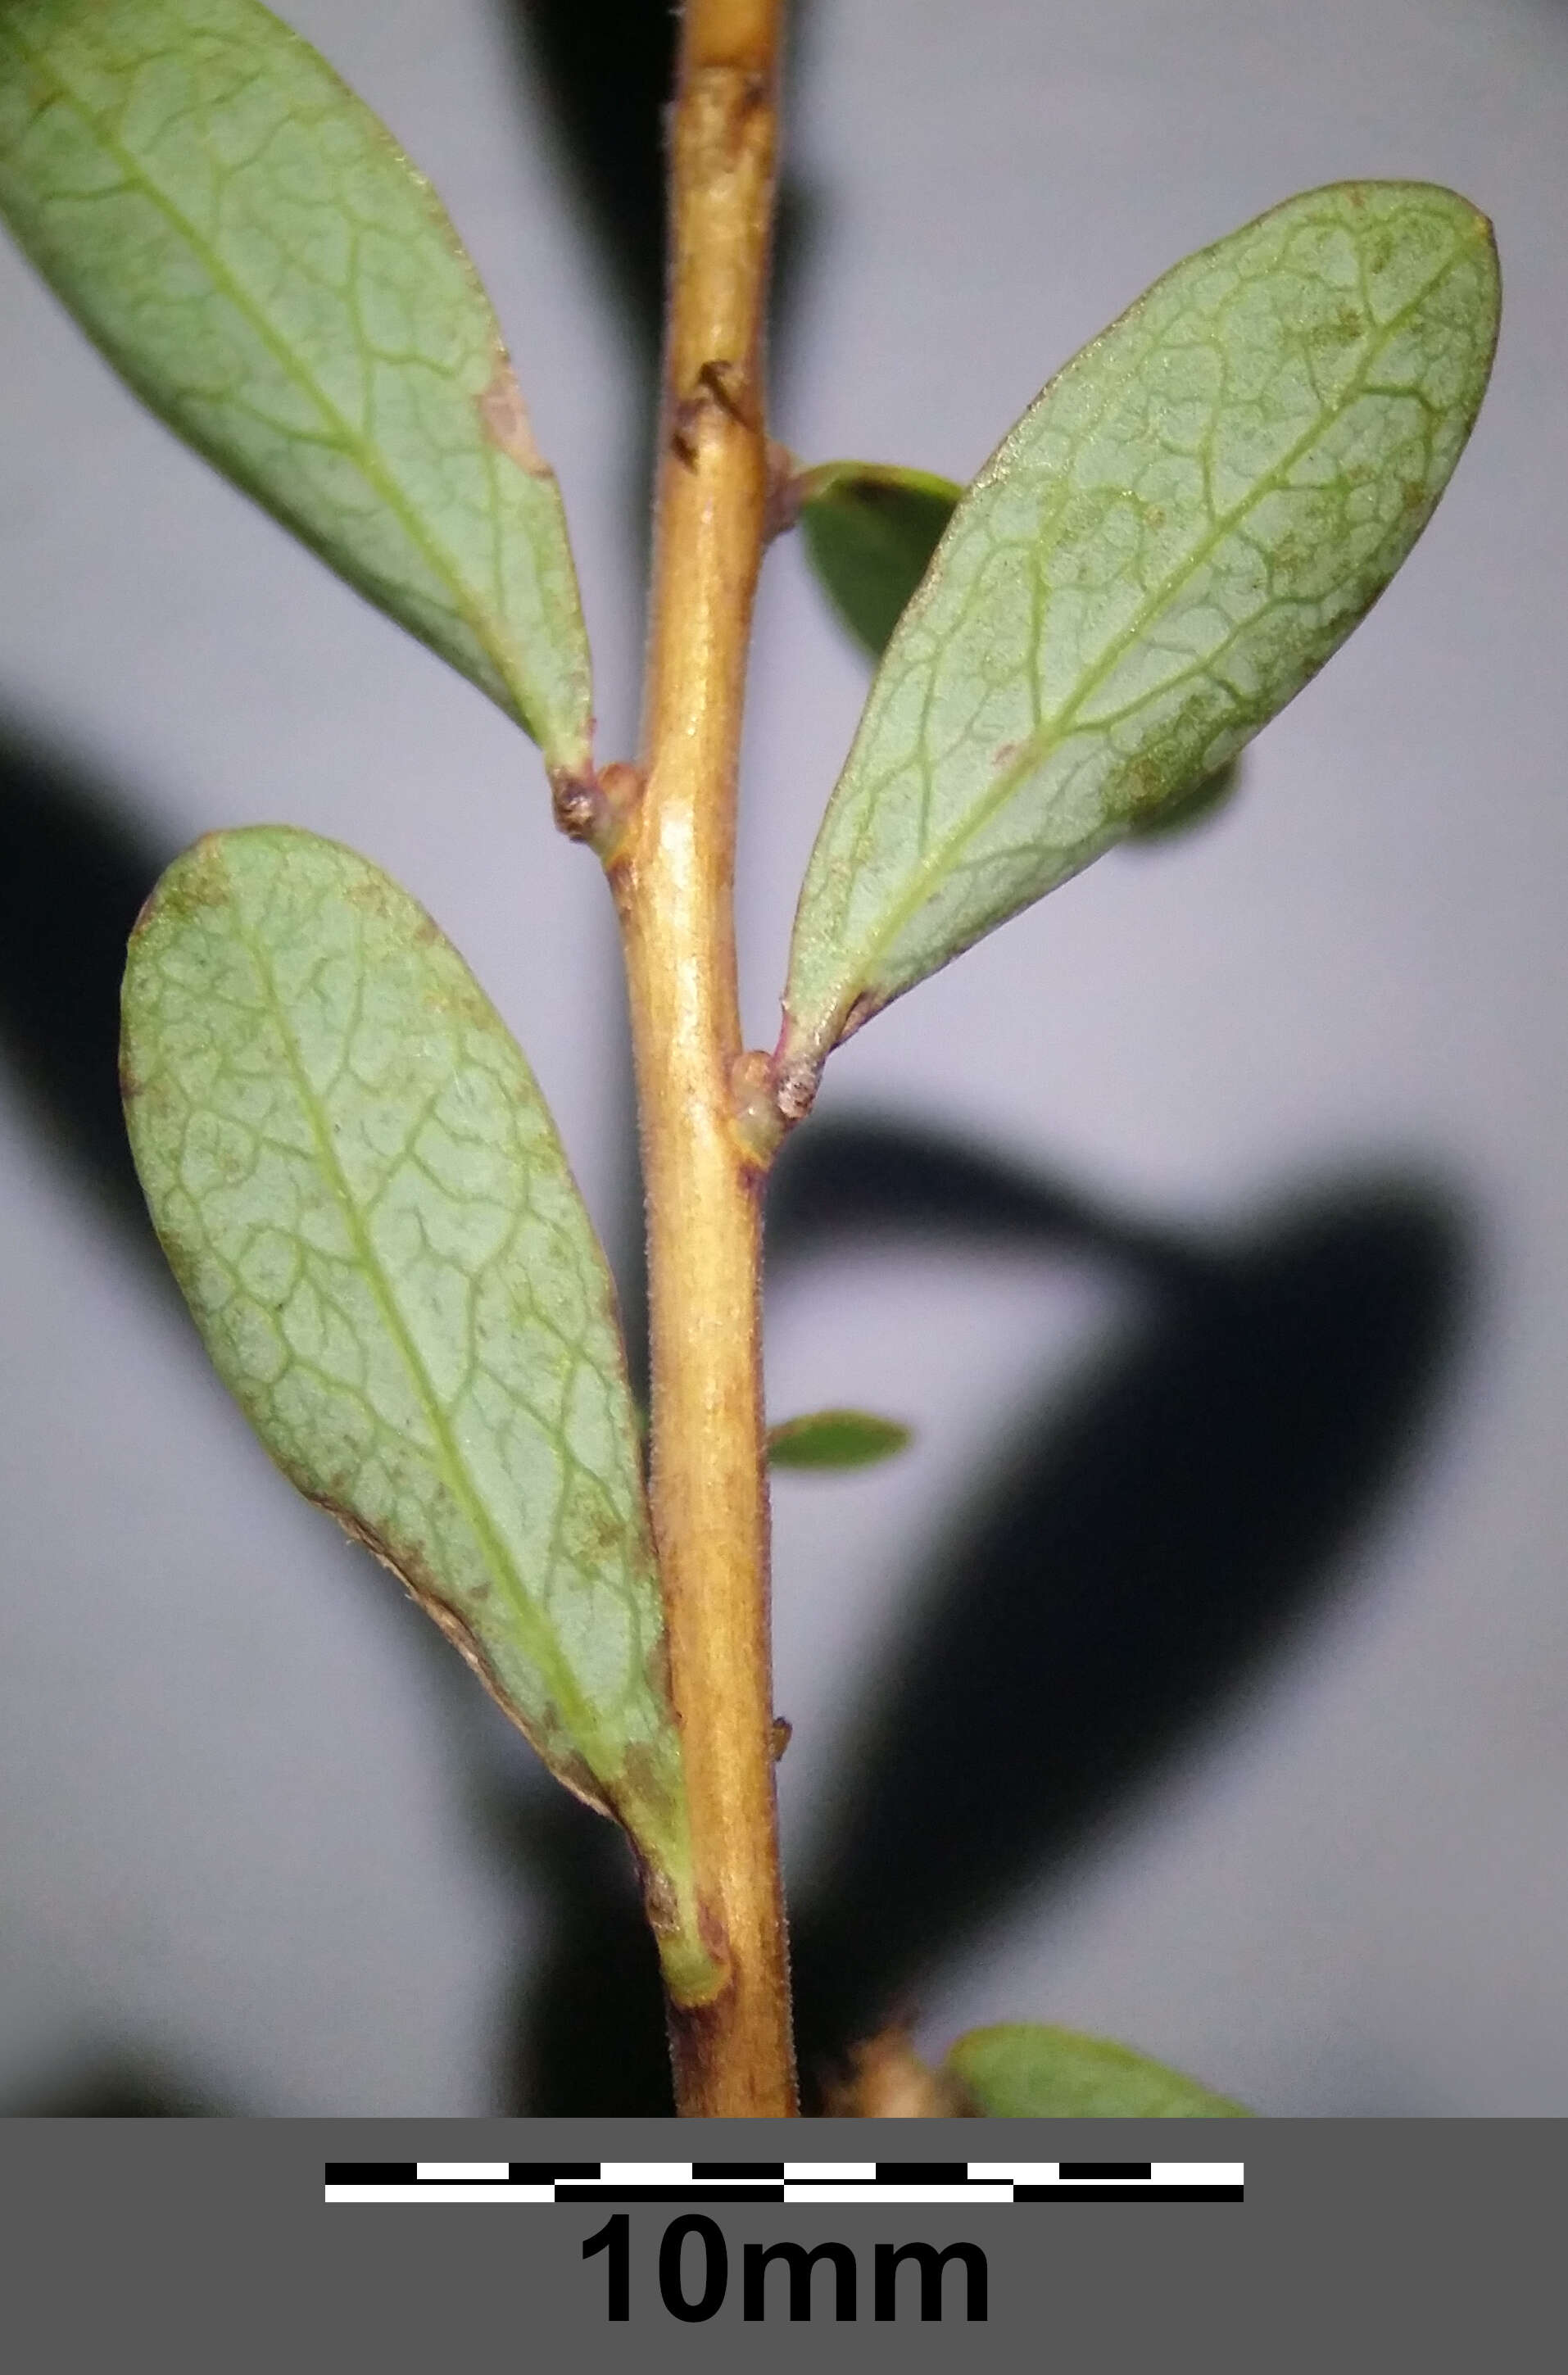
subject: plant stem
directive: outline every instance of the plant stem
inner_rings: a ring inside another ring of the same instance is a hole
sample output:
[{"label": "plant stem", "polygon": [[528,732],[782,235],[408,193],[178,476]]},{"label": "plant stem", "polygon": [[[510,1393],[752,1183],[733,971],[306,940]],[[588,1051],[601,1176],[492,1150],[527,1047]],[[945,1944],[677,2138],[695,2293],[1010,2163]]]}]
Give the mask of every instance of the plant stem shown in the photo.
[{"label": "plant stem", "polygon": [[684,2116],[794,2116],[796,2107],[773,1779],[768,1591],[768,1514],[760,1368],[760,1185],[766,1157],[747,1147],[738,1125],[742,1055],[732,920],[735,798],[752,600],[763,542],[768,475],[761,356],[773,193],[781,0],[687,0],[671,143],[671,257],[643,770],[608,864],[622,925],[639,1094],[648,1226],[653,1425],[651,1497],[691,1810],[695,1879],[705,1931],[725,1980],[701,2006],[669,2004],[678,2109]]}]

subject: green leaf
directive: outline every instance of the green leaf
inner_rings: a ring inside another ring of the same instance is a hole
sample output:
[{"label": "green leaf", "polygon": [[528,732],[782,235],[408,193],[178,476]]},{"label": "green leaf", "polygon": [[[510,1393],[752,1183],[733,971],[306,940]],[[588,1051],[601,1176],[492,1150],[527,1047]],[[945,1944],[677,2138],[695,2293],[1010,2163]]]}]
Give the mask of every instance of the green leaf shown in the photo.
[{"label": "green leaf", "polygon": [[818,465],[797,478],[790,490],[811,565],[843,623],[873,657],[880,657],[902,612],[919,585],[963,490],[952,482],[925,472],[851,461]]},{"label": "green leaf", "polygon": [[1019,2118],[1064,2117],[1127,2118],[1236,2118],[1251,2116],[1244,2109],[1121,2045],[1050,2026],[1018,2024],[973,2030],[956,2041],[945,2065],[982,2116]]},{"label": "green leaf", "polygon": [[771,1428],[766,1438],[769,1459],[774,1467],[811,1470],[854,1470],[878,1462],[904,1449],[912,1438],[912,1430],[903,1424],[863,1412],[837,1409],[803,1415]]},{"label": "green leaf", "polygon": [[1343,184],[1295,198],[1173,270],[1053,381],[970,488],[888,649],[810,861],[796,917],[785,999],[780,1087],[790,1108],[803,1110],[825,1055],[850,1029],[1212,774],[1308,680],[1376,598],[1428,520],[1475,420],[1494,349],[1500,292],[1490,226],[1461,196],[1421,183]]},{"label": "green leaf", "polygon": [[0,8],[0,206],[21,244],[103,353],[153,410],[366,595],[467,676],[533,734],[556,774],[579,775],[590,767],[591,690],[586,644],[558,483],[538,453],[491,307],[439,200],[379,122],[312,49],[254,0],[5,0]]},{"label": "green leaf", "polygon": [[133,937],[124,994],[123,1081],[131,1142],[155,1224],[216,1365],[283,1472],[397,1574],[563,1782],[625,1825],[652,1870],[651,1907],[674,1985],[700,1992],[707,1966],[692,1905],[681,1749],[667,1693],[664,1624],[641,1479],[637,1435],[607,1271],[540,1093],[521,1052],[458,955],[407,892],[353,851],[295,829],[262,828],[208,836],[174,863],[153,893]]}]

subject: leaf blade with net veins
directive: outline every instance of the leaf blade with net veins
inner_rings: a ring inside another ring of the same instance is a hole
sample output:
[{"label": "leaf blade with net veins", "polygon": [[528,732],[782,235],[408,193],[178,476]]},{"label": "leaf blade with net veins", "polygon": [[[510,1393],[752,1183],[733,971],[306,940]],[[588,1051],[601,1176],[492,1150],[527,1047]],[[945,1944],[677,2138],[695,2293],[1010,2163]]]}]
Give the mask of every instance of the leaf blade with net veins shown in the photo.
[{"label": "leaf blade with net veins", "polygon": [[559,488],[536,443],[489,301],[438,198],[376,118],[314,51],[254,0],[8,0],[0,12],[0,208],[24,249],[109,360],[159,417],[366,596],[476,683],[531,733],[556,774],[578,777],[589,768],[592,694],[586,641]]},{"label": "leaf blade with net veins", "polygon": [[1050,384],[967,491],[890,644],[811,857],[795,923],[779,1058],[781,1105],[802,1111],[827,1053],[848,1031],[1213,774],[1308,680],[1375,600],[1427,522],[1475,421],[1494,349],[1500,292],[1490,225],[1463,197],[1422,183],[1341,184],[1291,200],[1171,271]]},{"label": "leaf blade with net veins", "polygon": [[690,1996],[712,1980],[692,1898],[684,1780],[633,1417],[607,1270],[543,1101],[522,1054],[459,956],[406,892],[354,852],[295,829],[261,828],[208,836],[163,876],[133,937],[124,994],[124,1080],[132,1147],[156,1226],[215,1365],[283,1472],[395,1571],[568,1787],[624,1823],[650,1873],[649,1901],[672,1986]]}]

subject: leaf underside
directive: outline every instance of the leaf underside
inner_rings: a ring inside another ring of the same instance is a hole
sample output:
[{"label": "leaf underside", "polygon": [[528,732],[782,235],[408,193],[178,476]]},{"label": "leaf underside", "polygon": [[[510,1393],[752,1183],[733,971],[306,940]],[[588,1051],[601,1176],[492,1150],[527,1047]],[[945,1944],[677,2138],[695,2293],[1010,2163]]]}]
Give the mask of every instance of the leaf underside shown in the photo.
[{"label": "leaf underside", "polygon": [[1050,2026],[1017,2024],[977,2029],[960,2038],[950,2050],[945,2065],[981,2115],[997,2117],[1241,2118],[1250,2116],[1243,2108],[1121,2045]]},{"label": "leaf underside", "polygon": [[[841,620],[874,660],[880,658],[905,609],[915,594],[964,491],[957,483],[906,467],[838,461],[814,467],[796,481],[799,522],[813,571]],[[1239,786],[1240,760],[1232,759],[1164,806],[1137,809],[1126,826],[1128,839],[1149,841],[1177,837],[1229,804]]]},{"label": "leaf underside", "polygon": [[538,453],[491,307],[439,200],[376,119],[311,48],[254,0],[6,0],[0,10],[0,207],[24,249],[100,349],[151,409],[357,587],[470,679],[535,736],[554,771],[580,774],[592,762],[588,654],[559,487]]},{"label": "leaf underside", "polygon": [[637,1436],[607,1270],[525,1057],[455,951],[410,897],[363,857],[291,828],[256,828],[198,842],[163,877],[133,937],[124,996],[123,1078],[132,1147],[156,1226],[217,1367],[283,1472],[395,1569],[568,1786],[620,1818],[678,1896],[689,1878],[683,1774],[666,1678],[662,1611],[645,1512]]},{"label": "leaf underside", "polygon": [[1292,200],[1173,270],[1049,384],[967,492],[889,646],[810,860],[795,926],[781,1061],[810,1078],[840,1036],[1213,774],[1308,681],[1376,598],[1425,526],[1475,421],[1494,349],[1500,289],[1489,224],[1464,198],[1427,184],[1338,184]]}]

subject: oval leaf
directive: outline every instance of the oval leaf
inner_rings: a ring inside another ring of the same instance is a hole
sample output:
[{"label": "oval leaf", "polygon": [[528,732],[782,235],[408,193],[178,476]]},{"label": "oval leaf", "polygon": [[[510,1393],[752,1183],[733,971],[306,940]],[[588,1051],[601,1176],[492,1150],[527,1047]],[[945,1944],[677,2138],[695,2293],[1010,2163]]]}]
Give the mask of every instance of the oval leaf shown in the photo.
[{"label": "oval leaf", "polygon": [[440,202],[378,121],[314,52],[254,0],[6,0],[0,11],[0,208],[30,257],[102,351],[153,410],[360,590],[472,679],[535,736],[554,773],[578,775],[591,764],[589,660],[559,487],[540,455],[489,303]]},{"label": "oval leaf", "polygon": [[651,1906],[674,1982],[700,1992],[705,1963],[691,1902],[683,1768],[666,1684],[664,1622],[645,1512],[637,1436],[607,1268],[539,1092],[521,1052],[456,952],[407,892],[353,851],[297,830],[264,828],[209,836],[173,864],[142,914],[131,947],[124,995],[123,1078],[131,1142],[156,1227],[218,1369],[283,1472],[397,1574],[569,1788],[623,1822],[659,1881]]},{"label": "oval leaf", "polygon": [[1124,2118],[1235,2118],[1251,2116],[1241,2107],[1123,2046],[1050,2026],[1018,2024],[970,2031],[952,2046],[945,2066],[981,2115],[1013,2118],[1067,2117]]},{"label": "oval leaf", "polygon": [[918,586],[961,495],[959,485],[928,473],[851,461],[818,465],[796,479],[791,494],[811,566],[844,625],[874,657],[880,657],[905,607]]},{"label": "oval leaf", "polygon": [[850,1410],[830,1410],[800,1416],[769,1429],[767,1439],[768,1459],[774,1467],[808,1470],[849,1470],[874,1464],[903,1450],[912,1439],[912,1430],[903,1424],[866,1412]]},{"label": "oval leaf", "polygon": [[794,929],[780,1066],[796,1110],[835,1040],[1217,770],[1306,682],[1373,602],[1426,523],[1474,423],[1493,354],[1500,292],[1489,224],[1462,197],[1426,184],[1343,184],[1294,199],[1172,271],[1051,384],[973,484],[889,647],[811,858]]}]

